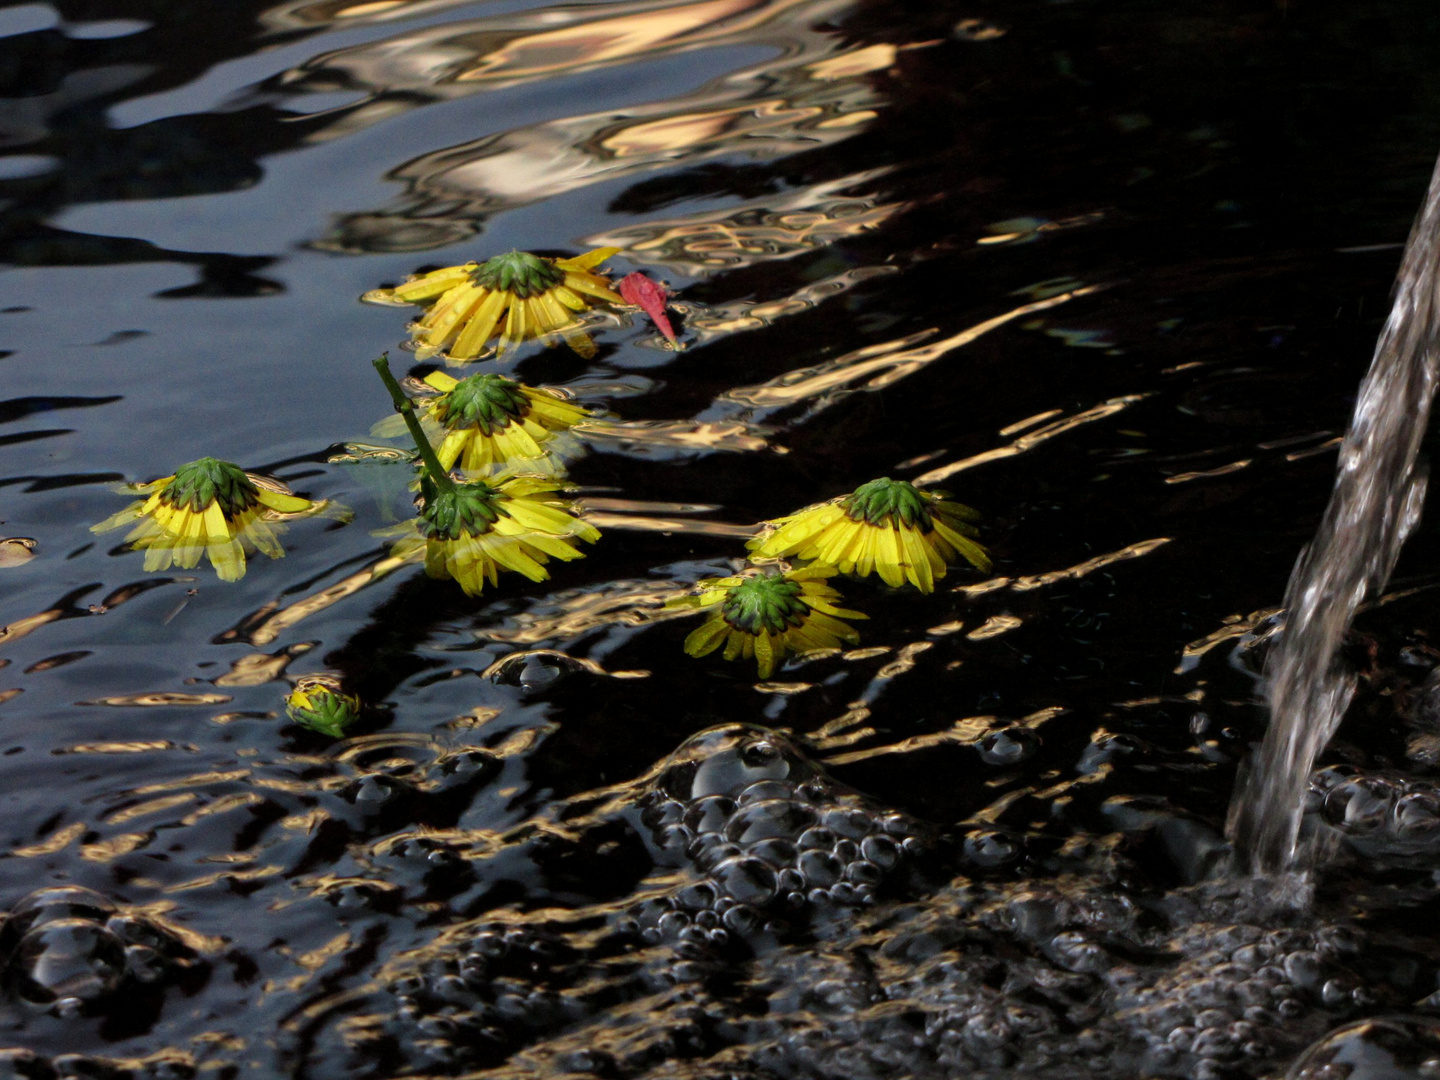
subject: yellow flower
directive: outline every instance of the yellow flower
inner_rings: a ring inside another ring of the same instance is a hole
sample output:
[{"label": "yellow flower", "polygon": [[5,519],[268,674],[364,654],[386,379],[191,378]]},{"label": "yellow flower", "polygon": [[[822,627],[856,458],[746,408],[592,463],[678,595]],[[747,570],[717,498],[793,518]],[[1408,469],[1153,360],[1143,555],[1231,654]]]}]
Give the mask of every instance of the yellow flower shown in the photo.
[{"label": "yellow flower", "polygon": [[724,645],[724,660],[756,658],[760,679],[768,679],[787,652],[801,654],[858,642],[858,633],[841,619],[865,619],[864,614],[834,606],[841,596],[823,580],[836,572],[829,567],[815,567],[781,573],[766,573],[700,581],[698,594],[667,602],[668,607],[718,608],[705,623],[688,636],[683,647],[690,656],[703,657]]},{"label": "yellow flower", "polygon": [[457,484],[450,490],[438,490],[428,476],[423,480],[419,521],[406,523],[400,530],[413,534],[398,542],[391,554],[402,558],[423,548],[427,573],[433,578],[454,578],[468,595],[479,596],[486,581],[495,586],[500,569],[516,571],[535,582],[549,579],[544,564],[552,557],[567,562],[584,556],[570,541],[577,539],[592,543],[600,538],[599,530],[576,516],[571,506],[555,494],[562,487],[557,481],[523,474]]},{"label": "yellow flower", "polygon": [[589,415],[585,409],[548,390],[529,387],[497,374],[479,374],[459,381],[437,371],[426,377],[425,382],[442,392],[423,406],[426,418],[439,424],[445,434],[437,449],[438,459],[447,470],[459,463],[461,469],[475,474],[491,466],[518,461],[550,461],[548,442]]},{"label": "yellow flower", "polygon": [[357,697],[342,692],[339,681],[332,676],[312,675],[300,678],[286,700],[288,717],[305,728],[336,738],[344,737],[346,729],[359,717],[360,703]]},{"label": "yellow flower", "polygon": [[396,288],[372,290],[361,299],[371,302],[411,304],[433,302],[428,312],[410,327],[420,359],[442,354],[447,361],[461,362],[477,358],[498,332],[497,357],[526,340],[558,333],[578,354],[587,359],[595,354],[594,342],[579,326],[576,316],[599,300],[620,305],[623,301],[604,277],[590,271],[621,249],[611,247],[596,249],[571,259],[552,259],[516,251],[495,257],[482,264],[468,263],[413,277]]},{"label": "yellow flower", "polygon": [[924,593],[933,592],[935,580],[945,577],[947,563],[961,556],[983,572],[992,566],[985,548],[971,538],[979,534],[971,522],[980,516],[973,509],[946,499],[944,493],[923,491],[906,482],[884,478],[862,485],[853,494],[822,503],[767,523],[767,530],[747,544],[755,559],[795,557],[862,577],[876,571],[887,584],[898,587],[908,580]]},{"label": "yellow flower", "polygon": [[195,567],[205,553],[223,581],[236,581],[246,573],[245,551],[256,549],[274,559],[285,556],[277,535],[283,517],[314,512],[324,506],[293,495],[279,483],[248,473],[232,463],[206,457],[179,467],[174,475],[130,489],[149,495],[91,529],[97,533],[138,522],[125,541],[146,552],[145,570],[167,570],[172,564],[186,569]]}]

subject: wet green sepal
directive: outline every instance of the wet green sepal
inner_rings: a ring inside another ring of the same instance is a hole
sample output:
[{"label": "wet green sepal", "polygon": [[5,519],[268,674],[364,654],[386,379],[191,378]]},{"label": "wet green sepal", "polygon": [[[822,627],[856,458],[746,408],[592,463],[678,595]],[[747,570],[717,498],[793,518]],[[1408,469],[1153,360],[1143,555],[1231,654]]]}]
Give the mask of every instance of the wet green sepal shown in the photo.
[{"label": "wet green sepal", "polygon": [[161,494],[161,500],[176,508],[186,508],[195,513],[201,513],[215,500],[227,518],[234,519],[259,503],[258,491],[255,485],[238,465],[210,457],[203,457],[179,467]]},{"label": "wet green sepal", "polygon": [[287,698],[287,715],[294,722],[312,731],[335,738],[343,738],[347,730],[359,717],[360,707],[358,699],[320,682],[301,682]]},{"label": "wet green sepal", "polygon": [[422,505],[420,509],[420,525],[423,536],[446,540],[455,540],[466,534],[480,536],[488,533],[504,512],[500,505],[501,495],[496,489],[481,481],[457,483],[452,490],[438,491],[427,474],[422,480]]},{"label": "wet green sepal", "polygon": [[764,631],[779,635],[789,628],[802,626],[810,610],[800,599],[802,591],[800,584],[776,574],[749,578],[732,588],[723,603],[720,614],[731,627],[756,636]]},{"label": "wet green sepal", "polygon": [[488,289],[509,292],[523,300],[539,295],[563,282],[565,273],[550,261],[526,252],[513,251],[490,259],[471,273],[472,281],[478,286]]},{"label": "wet green sepal", "polygon": [[887,477],[864,484],[842,502],[842,508],[851,519],[878,526],[897,523],[903,526],[928,530],[931,526],[930,499],[909,482],[892,480]]},{"label": "wet green sepal", "polygon": [[497,374],[479,374],[462,380],[437,400],[437,412],[442,417],[446,429],[452,431],[476,425],[486,437],[514,421],[523,419],[530,410],[530,402],[518,382]]}]

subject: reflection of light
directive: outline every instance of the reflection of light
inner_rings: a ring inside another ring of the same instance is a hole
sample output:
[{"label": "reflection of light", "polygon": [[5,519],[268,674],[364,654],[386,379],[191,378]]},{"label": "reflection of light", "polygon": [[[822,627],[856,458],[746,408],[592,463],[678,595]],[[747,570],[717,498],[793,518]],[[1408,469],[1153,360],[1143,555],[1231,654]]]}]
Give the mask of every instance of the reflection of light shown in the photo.
[{"label": "reflection of light", "polygon": [[417,562],[423,555],[422,549],[409,558],[385,557],[358,572],[323,590],[285,607],[269,605],[245,617],[239,625],[223,633],[218,640],[227,641],[242,640],[258,646],[272,642],[286,629],[342,600],[410,562]]},{"label": "reflection of light", "polygon": [[[813,401],[812,412],[828,406],[853,390],[852,384],[866,379],[864,389],[881,389],[1022,316],[1061,304],[1098,290],[1100,286],[1090,286],[1016,308],[925,346],[916,344],[927,334],[914,334],[889,342],[865,347],[810,368],[798,369],[760,385],[730,390],[719,399],[745,406],[743,414],[752,419],[806,401]],[[927,473],[916,482],[932,483],[970,465],[962,463]],[[1004,457],[1003,448],[989,454]]]},{"label": "reflection of light", "polygon": [[668,154],[720,142],[765,135],[776,130],[796,126],[802,121],[819,117],[823,111],[817,107],[789,108],[782,99],[741,104],[721,109],[670,116],[654,121],[630,125],[604,140],[601,147],[618,158],[646,154]]},{"label": "reflection of light", "polygon": [[628,13],[519,37],[482,56],[474,64],[454,75],[458,82],[500,78],[532,78],[561,70],[574,70],[651,54],[662,48],[696,47],[716,37],[729,37],[762,24],[782,12],[809,0],[703,0],[697,3],[658,7],[651,5]]},{"label": "reflection of light", "polygon": [[685,161],[734,153],[771,159],[848,138],[877,117],[882,100],[866,76],[897,47],[863,46],[839,54],[840,35],[822,27],[853,0],[702,0],[682,5],[616,4],[556,9],[454,23],[327,54],[283,79],[288,91],[344,85],[373,93],[365,104],[336,110],[332,122],[306,138],[327,140],[389,115],[373,108],[386,100],[404,108],[479,91],[697,47],[736,43],[778,46],[778,58],[729,74],[681,97],[530,125],[424,155],[391,170],[390,177],[410,184],[409,192],[390,210],[349,215],[319,247],[345,251],[419,250],[456,242],[489,216],[592,184]]},{"label": "reflection of light", "polygon": [[485,678],[494,679],[503,676],[532,657],[563,658],[563,662],[574,665],[594,675],[623,680],[643,678],[648,678],[651,672],[643,670],[624,670],[610,671],[591,659],[573,656],[550,649],[534,649],[514,652],[508,654],[488,667],[481,675]]},{"label": "reflection of light", "polygon": [[313,28],[334,23],[361,23],[413,17],[471,3],[474,0],[375,0],[356,2],[352,0],[289,0],[284,3],[271,8],[260,16],[261,23],[269,29],[277,31]]},{"label": "reflection of light", "polygon": [[668,460],[687,455],[720,451],[737,452],[752,452],[765,449],[768,443],[761,430],[738,422],[712,423],[693,421],[596,421],[586,425],[576,433],[600,450],[623,453],[632,456]]},{"label": "reflection of light", "polygon": [[841,193],[881,176],[881,171],[870,171],[727,210],[652,221],[587,238],[587,244],[624,247],[628,257],[638,261],[670,267],[692,276],[703,276],[719,268],[731,269],[765,260],[786,258],[872,230],[909,206],[905,203],[876,204],[873,199]]},{"label": "reflection of light", "polygon": [[824,80],[847,79],[894,66],[897,54],[897,46],[887,43],[881,43],[842,54],[835,57],[808,65],[808,70],[813,78]]},{"label": "reflection of light", "polygon": [[616,625],[634,627],[693,614],[685,609],[665,609],[665,602],[684,593],[674,583],[624,579],[588,589],[562,591],[537,599],[530,609],[507,617],[498,625],[486,625],[474,631],[478,639],[532,647],[546,641],[572,639],[597,628]]},{"label": "reflection of light", "polygon": [[929,485],[939,483],[960,472],[984,464],[1025,453],[1059,435],[1079,427],[1112,416],[1151,395],[1143,393],[1114,398],[1088,409],[1045,425],[1021,436],[1008,444],[929,471],[916,478],[916,483]]},{"label": "reflection of light", "polygon": [[[804,34],[819,37],[811,28],[827,22],[851,6],[851,0],[702,0],[687,4],[635,0],[619,3],[549,7],[432,26],[324,54],[280,77],[288,87],[320,75],[332,87],[336,82],[381,93],[405,93],[413,97],[456,97],[495,85],[513,86],[517,83],[642,59],[649,61],[678,51],[736,43],[760,44],[771,38]],[[833,49],[834,34],[819,39]]]},{"label": "reflection of light", "polygon": [[[1145,556],[1169,543],[1174,538],[1160,537],[1137,542],[1112,552],[1102,554],[1069,567],[1036,575],[1029,575],[1015,578],[999,577],[975,584],[957,586],[951,590],[971,599],[1006,587],[1018,592],[1030,591],[1063,581],[1079,579],[1115,563]],[[931,633],[950,632],[948,626],[932,628]],[[998,625],[998,621],[1010,618],[1002,616],[990,620],[986,625]],[[1007,623],[1003,629],[1010,629],[1019,624],[1019,620],[1013,620],[1013,625]],[[956,630],[959,624],[953,624]]]},{"label": "reflection of light", "polygon": [[148,692],[128,695],[109,696],[77,703],[83,705],[122,707],[156,707],[209,705],[228,703],[233,699],[230,695],[208,693],[192,694],[177,692]]}]

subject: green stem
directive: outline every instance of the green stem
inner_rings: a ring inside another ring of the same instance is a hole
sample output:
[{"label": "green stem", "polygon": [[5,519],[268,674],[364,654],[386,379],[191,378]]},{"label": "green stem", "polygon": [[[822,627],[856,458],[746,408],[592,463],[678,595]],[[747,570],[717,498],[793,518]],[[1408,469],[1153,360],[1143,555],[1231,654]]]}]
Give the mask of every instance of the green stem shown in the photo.
[{"label": "green stem", "polygon": [[395,410],[400,413],[415,443],[426,470],[439,490],[445,492],[456,491],[456,485],[440,462],[431,443],[425,435],[412,403],[402,390],[390,370],[387,352],[372,362],[390,394]]}]

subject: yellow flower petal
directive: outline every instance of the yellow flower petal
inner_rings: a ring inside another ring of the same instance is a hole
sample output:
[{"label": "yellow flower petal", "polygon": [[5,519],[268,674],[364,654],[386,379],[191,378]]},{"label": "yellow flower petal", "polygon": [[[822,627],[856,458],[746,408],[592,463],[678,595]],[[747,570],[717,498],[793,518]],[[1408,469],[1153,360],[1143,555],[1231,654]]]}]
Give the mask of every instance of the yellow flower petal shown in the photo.
[{"label": "yellow flower petal", "polygon": [[716,650],[725,639],[729,631],[728,625],[720,616],[708,620],[687,636],[684,645],[685,652],[692,657],[702,657]]},{"label": "yellow flower petal", "polygon": [[444,372],[436,371],[426,375],[423,381],[441,393],[448,392],[458,385],[458,381]]},{"label": "yellow flower petal", "polygon": [[477,357],[491,337],[502,314],[512,299],[511,294],[499,291],[490,292],[473,313],[450,353],[451,359],[466,360]]},{"label": "yellow flower petal", "polygon": [[316,506],[312,501],[301,497],[274,491],[257,485],[257,496],[261,504],[280,513],[301,513],[312,509]]},{"label": "yellow flower petal", "polygon": [[211,562],[221,579],[227,581],[236,581],[243,577],[246,569],[243,550],[238,540],[228,539],[208,544],[206,549]]},{"label": "yellow flower petal", "polygon": [[554,265],[563,270],[572,270],[587,271],[602,262],[619,253],[622,249],[618,247],[601,247],[571,258],[554,260]]},{"label": "yellow flower petal", "polygon": [[[439,296],[470,280],[470,272],[476,267],[473,262],[462,266],[446,267],[411,279],[388,292],[389,297],[396,301],[408,303],[419,303]],[[387,290],[375,290],[377,294]]]},{"label": "yellow flower petal", "polygon": [[587,273],[572,273],[565,274],[564,285],[572,291],[584,295],[588,295],[615,304],[623,304],[623,298],[608,288],[602,279]]}]

